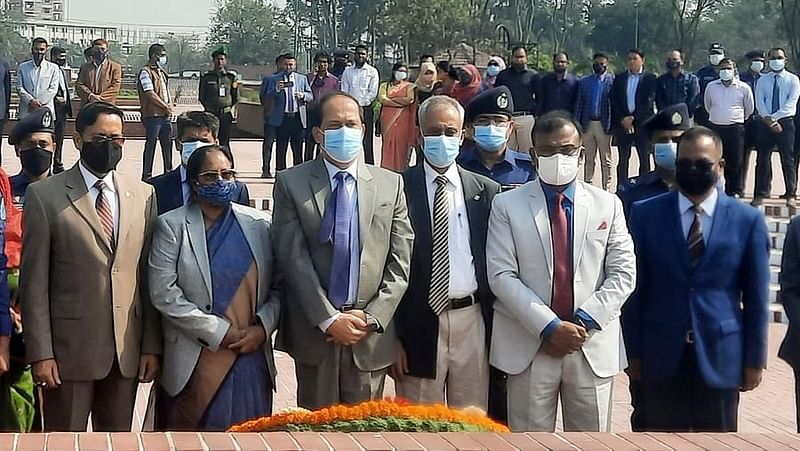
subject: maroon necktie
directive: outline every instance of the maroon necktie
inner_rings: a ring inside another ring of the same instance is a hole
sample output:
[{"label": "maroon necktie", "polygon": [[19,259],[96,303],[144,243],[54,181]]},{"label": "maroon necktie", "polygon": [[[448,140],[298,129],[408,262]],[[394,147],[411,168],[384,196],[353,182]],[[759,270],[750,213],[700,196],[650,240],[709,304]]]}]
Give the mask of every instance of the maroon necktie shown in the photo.
[{"label": "maroon necktie", "polygon": [[551,218],[554,269],[553,276],[553,289],[551,305],[552,310],[563,320],[570,320],[574,317],[573,296],[573,272],[571,258],[569,233],[567,217],[563,204],[565,198],[564,194],[559,192],[556,196],[556,202],[554,213]]}]

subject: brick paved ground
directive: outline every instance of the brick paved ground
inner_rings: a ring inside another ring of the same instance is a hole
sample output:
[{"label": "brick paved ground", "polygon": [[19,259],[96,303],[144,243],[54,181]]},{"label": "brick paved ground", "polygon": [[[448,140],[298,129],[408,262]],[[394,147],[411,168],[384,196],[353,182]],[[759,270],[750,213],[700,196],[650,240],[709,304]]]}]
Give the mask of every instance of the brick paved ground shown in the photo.
[{"label": "brick paved ground", "polygon": [[[739,430],[745,433],[795,432],[794,413],[793,378],[791,369],[776,357],[778,346],[785,332],[785,325],[775,324],[770,326],[770,362],[762,386],[754,392],[742,395]],[[237,160],[237,170],[248,184],[253,198],[271,198],[272,183],[258,178],[260,171],[260,141],[235,141],[232,146]],[[291,358],[279,352],[277,359],[279,367],[278,390],[275,396],[275,410],[295,405],[296,386]],[[613,427],[614,432],[624,432],[629,430],[628,418],[630,409],[626,378],[620,375],[616,380],[614,396]],[[140,175],[143,144],[142,140],[131,140],[126,143],[124,160],[120,168],[121,172]],[[19,169],[19,164],[8,144],[3,142],[3,166],[9,174],[15,174]],[[135,427],[141,427],[141,421],[146,403],[147,387],[141,387]],[[773,192],[779,194],[783,192],[781,174],[777,157],[773,157],[775,179]],[[77,160],[77,153],[68,140],[65,149],[65,161],[69,166]],[[752,191],[753,180],[752,173],[747,182],[748,192]],[[160,155],[156,156],[156,174],[160,172]],[[387,387],[387,395],[394,393],[391,380]],[[637,165],[635,158],[631,163],[631,171],[636,171]],[[379,154],[379,142],[376,140],[376,154]],[[179,161],[177,153],[172,157],[175,162]]]}]

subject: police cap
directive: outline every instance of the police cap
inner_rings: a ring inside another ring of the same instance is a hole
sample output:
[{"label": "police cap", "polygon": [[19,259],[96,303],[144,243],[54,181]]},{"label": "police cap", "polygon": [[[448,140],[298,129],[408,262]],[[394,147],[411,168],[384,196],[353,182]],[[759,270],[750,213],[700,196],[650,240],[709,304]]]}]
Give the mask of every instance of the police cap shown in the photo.
[{"label": "police cap", "polygon": [[752,60],[758,58],[764,59],[766,57],[766,53],[764,50],[760,49],[755,49],[746,53],[745,56],[748,60]]},{"label": "police cap", "polygon": [[228,54],[228,46],[224,44],[223,44],[214,49],[212,53],[211,55],[213,59],[220,55],[224,55],[227,56]]},{"label": "police cap", "polygon": [[477,116],[487,114],[500,114],[508,116],[510,118],[513,116],[514,108],[512,96],[510,90],[504,86],[490,89],[479,94],[472,99],[466,107],[465,121],[471,124]]},{"label": "police cap", "polygon": [[652,116],[643,123],[642,127],[652,132],[661,130],[662,131],[678,130],[683,131],[690,129],[690,118],[688,109],[685,103],[680,103],[660,110],[657,114]]},{"label": "police cap", "polygon": [[9,136],[9,144],[16,145],[30,135],[37,132],[47,132],[54,135],[54,120],[53,115],[48,108],[44,107],[31,113],[19,121],[12,130]]}]

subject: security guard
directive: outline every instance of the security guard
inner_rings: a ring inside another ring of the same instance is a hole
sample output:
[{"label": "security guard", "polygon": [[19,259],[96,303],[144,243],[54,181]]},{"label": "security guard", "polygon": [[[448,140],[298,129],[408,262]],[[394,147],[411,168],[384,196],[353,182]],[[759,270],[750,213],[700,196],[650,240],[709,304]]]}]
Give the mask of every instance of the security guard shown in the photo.
[{"label": "security guard", "polygon": [[456,161],[462,168],[488,177],[500,184],[504,191],[517,187],[535,178],[536,172],[530,155],[507,147],[507,142],[513,131],[513,116],[514,106],[510,90],[504,86],[490,89],[476,96],[466,107],[466,138],[465,145]]},{"label": "security guard", "polygon": [[621,187],[618,194],[623,204],[624,211],[627,217],[633,203],[668,192],[675,183],[675,172],[678,141],[684,132],[690,128],[690,119],[687,105],[682,103],[671,106],[660,111],[642,124],[651,136],[651,151],[654,156],[656,169],[639,177],[634,177]]},{"label": "security guard", "polygon": [[696,73],[699,83],[700,91],[698,95],[699,102],[694,116],[697,125],[709,126],[708,113],[705,109],[703,102],[706,87],[711,82],[719,79],[719,65],[721,61],[725,56],[725,48],[719,42],[715,42],[710,45],[708,53],[708,58],[709,64],[699,69]]},{"label": "security guard", "polygon": [[235,74],[226,71],[228,49],[226,45],[222,45],[212,52],[214,69],[204,74],[200,79],[199,94],[199,100],[205,110],[215,115],[220,121],[219,141],[221,145],[229,147],[231,126],[233,118],[232,109],[238,102],[238,81]]},{"label": "security guard", "polygon": [[48,109],[42,108],[32,113],[19,121],[9,135],[9,143],[14,145],[16,155],[20,158],[22,170],[18,175],[10,177],[11,188],[14,203],[19,206],[23,204],[26,191],[29,184],[49,177],[55,150],[55,141],[54,122],[52,114]]}]

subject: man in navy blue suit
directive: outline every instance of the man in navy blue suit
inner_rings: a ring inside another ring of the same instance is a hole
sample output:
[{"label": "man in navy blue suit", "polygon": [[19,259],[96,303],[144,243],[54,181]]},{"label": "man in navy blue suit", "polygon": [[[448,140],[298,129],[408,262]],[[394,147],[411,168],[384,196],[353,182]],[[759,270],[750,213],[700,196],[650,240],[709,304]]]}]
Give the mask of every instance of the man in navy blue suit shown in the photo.
[{"label": "man in navy blue suit", "polygon": [[297,61],[293,55],[285,54],[283,62],[282,71],[272,77],[266,86],[264,96],[271,100],[271,105],[269,113],[268,124],[275,129],[276,149],[276,171],[286,170],[286,155],[289,144],[291,144],[294,166],[303,163],[303,137],[306,124],[306,115],[305,106],[314,99],[313,93],[305,75],[296,73]]},{"label": "man in navy blue suit", "polygon": [[[199,148],[207,145],[218,144],[219,120],[212,113],[203,111],[191,111],[180,115],[177,119],[177,126],[176,147],[181,153],[181,164],[178,168],[145,181],[154,187],[156,194],[159,215],[180,207],[188,203],[191,191],[185,167],[191,154]],[[243,205],[249,206],[249,191],[244,183],[237,181],[233,201]],[[229,157],[233,162],[233,157],[230,150],[226,148]]]},{"label": "man in navy blue suit", "polygon": [[684,133],[679,145],[676,172],[677,190],[634,204],[630,217],[630,228],[636,248],[638,281],[636,290],[623,309],[622,322],[629,363],[629,376],[643,385],[643,427],[649,431],[736,432],[739,392],[752,390],[760,384],[766,362],[769,270],[769,241],[764,214],[721,193],[715,186],[723,171],[722,144],[718,135],[705,127],[695,127]]}]

